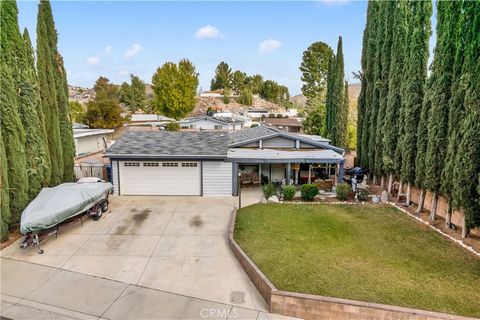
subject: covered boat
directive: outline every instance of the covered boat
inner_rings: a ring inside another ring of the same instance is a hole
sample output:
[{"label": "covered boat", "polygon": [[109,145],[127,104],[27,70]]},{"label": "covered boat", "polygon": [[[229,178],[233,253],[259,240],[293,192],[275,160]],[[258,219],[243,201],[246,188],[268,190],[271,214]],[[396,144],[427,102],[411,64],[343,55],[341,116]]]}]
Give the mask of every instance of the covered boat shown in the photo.
[{"label": "covered boat", "polygon": [[101,201],[106,201],[113,188],[112,184],[103,182],[92,182],[88,183],[65,183],[52,188],[43,188],[36,198],[31,202],[23,212],[21,218],[20,231],[23,235],[31,233],[37,233],[43,230],[49,229],[70,218],[83,213],[95,206]]}]

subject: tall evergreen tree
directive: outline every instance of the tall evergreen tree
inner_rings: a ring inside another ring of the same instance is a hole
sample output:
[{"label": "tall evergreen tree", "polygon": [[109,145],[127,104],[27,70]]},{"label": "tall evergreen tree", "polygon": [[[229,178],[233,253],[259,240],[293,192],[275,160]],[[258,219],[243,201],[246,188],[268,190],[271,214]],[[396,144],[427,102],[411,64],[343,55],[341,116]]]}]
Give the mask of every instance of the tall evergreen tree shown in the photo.
[{"label": "tall evergreen tree", "polygon": [[[36,73],[34,51],[27,28],[25,28],[23,35],[25,46],[26,59],[27,59],[25,68],[28,72],[29,83],[31,87],[31,95],[32,107],[35,108],[38,122],[38,130],[36,134],[38,137],[39,148],[38,155],[39,165],[41,165],[42,175],[42,179],[41,186],[49,186],[51,175],[51,162],[50,155],[48,151],[48,141],[45,128],[45,122],[39,89],[38,77]],[[28,144],[28,136],[27,138],[27,146]]]},{"label": "tall evergreen tree", "polygon": [[364,155],[364,151],[362,143],[363,135],[364,133],[363,128],[363,124],[365,120],[366,114],[366,86],[367,86],[365,73],[366,73],[368,58],[368,44],[372,22],[372,11],[373,5],[371,1],[368,4],[366,25],[363,34],[362,46],[361,65],[361,70],[357,76],[361,82],[361,88],[358,99],[357,106],[357,149],[357,163],[363,167],[365,162]]},{"label": "tall evergreen tree", "polygon": [[400,128],[399,121],[401,119],[402,93],[401,89],[404,72],[404,62],[406,58],[406,53],[407,49],[405,37],[407,33],[408,22],[405,10],[406,2],[404,1],[395,2],[395,13],[392,24],[393,29],[393,41],[391,49],[390,62],[388,77],[388,91],[386,104],[385,117],[383,132],[383,148],[382,152],[383,160],[383,167],[386,173],[390,174],[388,188],[390,193],[392,186],[393,177],[399,175],[399,157],[396,156],[396,151],[400,135],[399,132]]},{"label": "tall evergreen tree", "polygon": [[324,42],[313,42],[303,53],[302,62],[300,68],[299,68],[302,73],[301,79],[303,83],[301,90],[303,94],[308,99],[320,98],[322,101],[326,95],[327,77],[328,69],[330,60],[333,54],[333,50]]},{"label": "tall evergreen tree", "polygon": [[348,130],[349,112],[349,103],[348,88],[349,86],[347,81],[344,81],[344,87],[342,91],[342,95],[337,116],[337,136],[336,141],[337,145],[341,148],[347,149],[349,140]]},{"label": "tall evergreen tree", "polygon": [[478,191],[480,166],[480,107],[480,92],[478,88],[480,84],[480,35],[478,31],[480,27],[480,3],[464,1],[462,13],[464,16],[461,33],[464,38],[464,52],[465,58],[462,73],[462,83],[465,92],[464,105],[464,118],[460,132],[460,143],[457,152],[454,179],[454,191],[453,193],[454,203],[459,204],[463,208],[464,216],[464,223],[462,233],[463,237],[467,236],[470,229],[476,226],[480,226],[480,195]]},{"label": "tall evergreen tree", "polygon": [[379,2],[375,1],[370,1],[368,7],[367,16],[368,38],[364,43],[366,54],[365,68],[363,69],[363,73],[365,92],[365,110],[362,123],[361,132],[362,130],[361,139],[361,152],[360,157],[361,161],[360,163],[362,167],[370,169],[369,164],[369,153],[370,129],[372,122],[372,106],[374,86],[375,64],[377,37],[378,12]]},{"label": "tall evergreen tree", "polygon": [[144,110],[148,102],[146,94],[146,83],[137,76],[130,74],[130,84],[126,82],[123,82],[120,89],[120,101],[126,105],[130,112],[134,113],[138,110]]},{"label": "tall evergreen tree", "polygon": [[50,4],[48,0],[40,0],[37,21],[37,71],[42,105],[45,122],[45,127],[48,140],[48,147],[51,159],[51,174],[50,185],[56,185],[62,182],[64,175],[64,165],[62,140],[60,134],[60,121],[57,91],[57,80],[53,55],[56,44],[56,35],[53,23]]},{"label": "tall evergreen tree", "polygon": [[336,75],[335,68],[335,57],[333,54],[329,62],[328,66],[327,79],[326,105],[326,130],[327,138],[333,140],[335,135],[334,132],[334,121],[333,123],[334,115],[334,106],[335,102],[334,93]]},{"label": "tall evergreen tree", "polygon": [[[430,21],[432,6],[431,2],[425,1],[407,2],[410,17],[411,43],[409,43],[409,55],[405,62],[405,94],[403,107],[403,122],[404,132],[401,137],[400,148],[402,154],[401,177],[402,181],[408,184],[408,188],[415,182],[415,165],[417,145],[417,128],[420,117],[424,94],[424,88],[427,75],[428,47],[431,30]],[[407,192],[407,204],[409,204],[411,195],[410,188]]]},{"label": "tall evergreen tree", "polygon": [[380,107],[380,87],[382,84],[382,60],[383,48],[386,37],[385,26],[384,21],[386,18],[387,9],[386,11],[387,2],[378,2],[377,7],[377,17],[375,25],[376,30],[375,33],[375,42],[374,46],[376,50],[372,52],[374,62],[372,67],[373,69],[372,82],[370,85],[371,95],[370,102],[368,106],[370,109],[369,115],[368,142],[368,167],[375,178],[379,175],[379,173],[375,166],[375,162],[377,121]]},{"label": "tall evergreen tree", "polygon": [[219,64],[216,68],[214,77],[211,81],[211,85],[210,90],[226,89],[230,89],[232,86],[232,81],[233,77],[232,70],[227,63],[222,61]]},{"label": "tall evergreen tree", "polygon": [[[8,176],[7,163],[7,159],[4,146],[2,132],[2,126],[0,126],[0,213],[0,241],[5,240],[8,236],[10,221],[9,195]],[[4,103],[3,102],[3,94],[0,94],[1,99],[0,102]]]},{"label": "tall evergreen tree", "polygon": [[15,86],[16,82],[15,74],[18,61],[17,50],[22,47],[16,42],[15,35],[15,31],[18,27],[16,3],[11,1],[1,1],[0,6],[0,41],[1,45],[0,58],[0,86],[2,89],[0,92],[0,125],[2,129],[3,143],[7,160],[10,211],[12,216],[12,223],[18,223],[22,211],[26,205],[28,200],[27,192],[28,188],[28,180],[26,168],[25,143],[25,132],[22,125],[19,112],[17,93]]},{"label": "tall evergreen tree", "polygon": [[415,186],[421,190],[421,192],[416,213],[420,214],[423,210],[426,193],[425,185],[426,165],[426,158],[428,142],[428,128],[431,114],[432,86],[434,75],[432,75],[427,81],[424,99],[420,115],[420,120],[417,129],[417,151],[415,163]]},{"label": "tall evergreen tree", "polygon": [[437,37],[433,63],[431,69],[431,84],[430,91],[431,113],[428,125],[428,143],[425,158],[425,187],[434,193],[430,217],[432,221],[435,217],[438,197],[441,185],[441,179],[447,145],[449,102],[451,98],[451,90],[454,59],[456,47],[455,37],[455,27],[456,21],[452,20],[451,12],[451,8],[457,5],[453,2],[445,1],[439,1],[437,4],[437,25],[436,29]]},{"label": "tall evergreen tree", "polygon": [[383,29],[384,37],[380,53],[380,58],[379,79],[377,83],[378,91],[378,98],[379,104],[375,132],[375,147],[374,172],[376,175],[381,177],[381,186],[384,187],[384,175],[386,172],[383,162],[383,146],[384,128],[389,87],[388,87],[390,67],[391,53],[392,44],[394,40],[393,35],[394,25],[392,22],[395,18],[396,2],[392,1],[387,1],[384,6],[380,23],[383,25]]},{"label": "tall evergreen tree", "polygon": [[455,169],[458,165],[456,157],[461,136],[460,128],[464,119],[464,107],[463,103],[465,94],[465,78],[461,76],[467,71],[467,65],[464,65],[465,56],[464,53],[466,45],[466,39],[470,37],[471,33],[465,32],[470,22],[468,19],[471,18],[462,12],[464,12],[465,1],[460,2],[451,2],[450,13],[449,19],[457,22],[453,28],[453,32],[452,38],[456,45],[453,62],[451,93],[451,97],[449,103],[448,128],[447,138],[448,142],[445,158],[445,162],[442,174],[442,184],[441,188],[443,193],[447,198],[449,206],[446,218],[446,224],[450,226],[452,209],[454,207],[459,208],[460,204],[455,202],[454,193]]}]

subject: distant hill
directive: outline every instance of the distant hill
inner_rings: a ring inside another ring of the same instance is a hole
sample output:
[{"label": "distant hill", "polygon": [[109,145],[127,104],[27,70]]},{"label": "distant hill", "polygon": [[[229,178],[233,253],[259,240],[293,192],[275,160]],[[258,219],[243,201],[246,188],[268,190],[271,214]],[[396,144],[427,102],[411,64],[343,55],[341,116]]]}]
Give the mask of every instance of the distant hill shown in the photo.
[{"label": "distant hill", "polygon": [[252,106],[246,106],[235,102],[235,99],[231,98],[231,102],[228,104],[223,104],[223,98],[213,97],[201,97],[197,96],[197,104],[191,114],[193,116],[201,115],[202,114],[206,114],[209,108],[212,110],[219,112],[243,112],[249,109],[264,109],[270,112],[275,113],[285,112],[285,108],[274,103],[265,100],[257,96],[253,96],[253,102]]},{"label": "distant hill", "polygon": [[[356,84],[351,84],[350,83],[348,92],[349,96],[349,104],[351,109],[356,109],[357,102],[361,87],[361,83],[354,83]],[[306,97],[302,94],[301,94],[290,97],[290,101],[294,104],[299,106],[304,107],[306,103]]]}]

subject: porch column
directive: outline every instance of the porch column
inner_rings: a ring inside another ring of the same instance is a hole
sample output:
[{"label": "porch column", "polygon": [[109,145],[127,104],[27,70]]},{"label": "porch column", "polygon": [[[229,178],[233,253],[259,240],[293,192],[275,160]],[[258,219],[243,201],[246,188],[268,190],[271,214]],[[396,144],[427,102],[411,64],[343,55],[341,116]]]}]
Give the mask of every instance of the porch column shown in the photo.
[{"label": "porch column", "polygon": [[343,183],[344,173],[344,163],[342,160],[339,164],[338,178],[337,183],[338,184],[339,184]]},{"label": "porch column", "polygon": [[286,185],[289,185],[290,184],[291,170],[291,163],[287,163],[287,174]]},{"label": "porch column", "polygon": [[233,162],[232,165],[232,195],[234,196],[238,196],[238,170],[239,166],[237,162]]}]

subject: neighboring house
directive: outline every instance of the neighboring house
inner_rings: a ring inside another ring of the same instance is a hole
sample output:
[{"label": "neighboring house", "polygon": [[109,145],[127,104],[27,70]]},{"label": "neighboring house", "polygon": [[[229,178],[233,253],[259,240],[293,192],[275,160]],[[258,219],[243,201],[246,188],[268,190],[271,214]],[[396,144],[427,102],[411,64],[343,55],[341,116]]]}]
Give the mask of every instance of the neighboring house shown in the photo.
[{"label": "neighboring house", "polygon": [[278,129],[283,130],[287,132],[294,133],[298,133],[303,131],[303,127],[302,125],[297,119],[293,118],[264,118],[264,125]]},{"label": "neighboring house", "polygon": [[195,117],[187,118],[178,122],[182,129],[195,130],[243,130],[244,123],[242,120],[231,117],[221,117],[201,116]]},{"label": "neighboring house", "polygon": [[343,150],[322,141],[317,141],[303,135],[291,134],[274,129],[262,126],[240,131],[187,131],[171,132],[167,131],[149,132],[128,132],[105,152],[105,157],[110,159],[112,166],[112,176],[115,195],[237,195],[239,182],[244,175],[251,174],[259,179],[266,180],[280,184],[284,184],[313,182],[320,174],[320,169],[331,179],[337,176],[338,181],[343,181]]},{"label": "neighboring house", "polygon": [[166,124],[169,122],[175,121],[174,119],[159,115],[153,114],[133,113],[135,114],[130,115],[130,120],[128,124],[125,125],[130,126],[161,126]]},{"label": "neighboring house", "polygon": [[84,156],[103,151],[108,147],[107,141],[108,139],[108,135],[115,131],[111,129],[74,129],[73,133],[75,144],[75,157]]},{"label": "neighboring house", "polygon": [[263,117],[268,117],[269,111],[265,109],[249,109],[246,113],[247,116],[253,119],[260,119]]},{"label": "neighboring house", "polygon": [[223,98],[223,93],[222,95],[221,91],[204,91],[200,93],[200,97],[220,98]]}]

